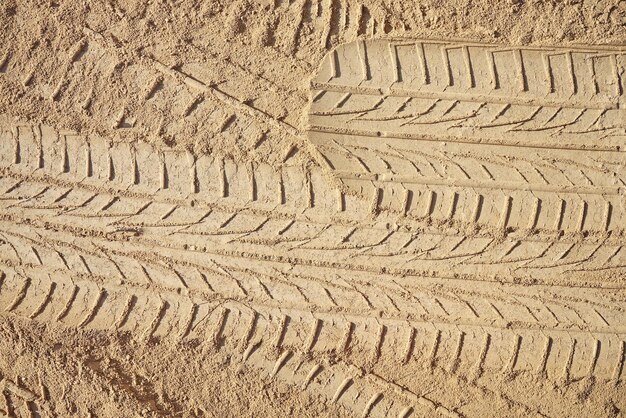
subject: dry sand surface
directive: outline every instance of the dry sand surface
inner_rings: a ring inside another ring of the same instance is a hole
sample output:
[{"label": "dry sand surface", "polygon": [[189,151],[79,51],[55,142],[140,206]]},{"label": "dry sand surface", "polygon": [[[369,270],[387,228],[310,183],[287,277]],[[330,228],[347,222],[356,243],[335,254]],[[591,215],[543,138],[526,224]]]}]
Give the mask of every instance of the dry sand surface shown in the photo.
[{"label": "dry sand surface", "polygon": [[626,417],[626,0],[431,0],[412,2],[334,0],[134,1],[2,0],[0,14],[0,416],[17,417],[277,417]]}]

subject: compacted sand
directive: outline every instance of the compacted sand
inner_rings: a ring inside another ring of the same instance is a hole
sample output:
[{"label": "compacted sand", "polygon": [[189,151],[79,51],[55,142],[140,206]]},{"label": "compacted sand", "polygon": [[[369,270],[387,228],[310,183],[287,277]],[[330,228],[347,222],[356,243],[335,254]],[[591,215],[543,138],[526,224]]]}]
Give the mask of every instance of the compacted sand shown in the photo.
[{"label": "compacted sand", "polygon": [[618,0],[355,2],[351,0],[121,1],[90,2],[5,0],[0,9],[0,417],[290,416],[361,417],[614,417],[626,415],[626,2]]}]

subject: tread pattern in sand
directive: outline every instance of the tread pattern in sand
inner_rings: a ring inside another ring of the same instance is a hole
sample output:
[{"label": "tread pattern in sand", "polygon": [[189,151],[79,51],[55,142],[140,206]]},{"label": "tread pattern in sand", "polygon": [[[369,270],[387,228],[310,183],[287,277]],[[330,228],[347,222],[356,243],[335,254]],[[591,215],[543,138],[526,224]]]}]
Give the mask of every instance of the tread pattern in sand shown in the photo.
[{"label": "tread pattern in sand", "polygon": [[[620,49],[498,48],[486,45],[419,41],[375,40],[344,44],[328,55],[313,82],[308,137],[327,162],[327,167],[297,165],[290,160],[302,144],[295,129],[202,82],[152,59],[146,68],[160,72],[148,89],[144,100],[155,98],[166,83],[175,92],[183,85],[203,93],[187,102],[184,118],[197,111],[207,99],[230,109],[218,129],[226,132],[240,119],[287,132],[291,138],[280,164],[249,162],[179,150],[164,151],[142,142],[121,142],[2,119],[0,133],[0,312],[78,329],[125,333],[138,340],[197,344],[201,350],[226,350],[236,366],[253,368],[362,416],[463,416],[463,405],[449,405],[434,394],[414,392],[376,374],[385,367],[411,372],[441,369],[473,386],[480,375],[527,373],[548,383],[591,378],[615,384],[623,381],[626,346],[623,273],[626,266],[624,243],[624,52]],[[70,54],[69,63],[88,57],[89,51],[110,54],[106,38],[87,31],[87,39]],[[71,91],[71,85],[60,81],[49,97],[54,101]],[[120,112],[115,120],[115,130],[136,124]],[[526,415],[538,413],[511,399],[509,406]]]},{"label": "tread pattern in sand", "polygon": [[617,48],[502,48],[491,45],[444,42],[396,40],[355,41],[339,47],[327,55],[311,84],[312,93],[308,135],[337,177],[347,189],[371,199],[377,207],[382,206],[417,217],[464,220],[500,228],[543,229],[557,231],[612,231],[624,224],[623,201],[626,170],[623,165],[626,131],[624,103],[624,50]]},{"label": "tread pattern in sand", "polygon": [[[366,371],[349,369],[350,362],[368,367],[396,364],[407,370],[438,367],[458,375],[526,371],[548,379],[575,379],[588,376],[615,381],[622,380],[626,334],[622,305],[624,289],[617,277],[623,269],[625,255],[619,237],[591,236],[584,240],[571,236],[506,237],[498,240],[491,235],[450,230],[397,230],[373,221],[354,222],[357,211],[341,218],[334,193],[323,193],[310,204],[311,184],[328,187],[325,177],[307,184],[312,173],[292,166],[289,177],[278,174],[290,167],[267,167],[266,172],[223,168],[227,164],[206,157],[207,167],[187,153],[160,153],[145,145],[117,145],[100,138],[85,138],[40,127],[19,125],[5,130],[2,187],[2,281],[0,296],[3,312],[72,327],[130,333],[137,339],[195,340],[214,349],[227,345],[241,354],[241,362],[335,402],[344,403],[355,412],[382,416],[390,409],[396,415],[414,410],[458,412],[430,398],[406,392]],[[368,394],[356,404],[343,394]],[[326,357],[338,355],[345,361],[330,365]],[[57,141],[39,148],[38,141]],[[263,183],[275,192],[265,195]],[[327,208],[315,208],[328,200]]]},{"label": "tread pattern in sand", "polygon": [[[195,139],[195,143],[186,145],[197,150],[208,150],[233,152],[235,147],[246,150],[247,155],[279,149],[278,161],[294,155],[302,148],[302,143],[294,127],[247,100],[236,97],[237,89],[221,87],[203,79],[202,75],[187,74],[202,68],[199,64],[192,62],[180,68],[168,65],[150,54],[137,55],[136,51],[128,51],[108,32],[100,33],[85,27],[82,35],[64,54],[57,54],[53,68],[49,68],[51,49],[49,45],[37,45],[33,50],[7,49],[1,72],[6,86],[34,100],[39,100],[53,112],[59,104],[70,108],[72,116],[94,130],[127,138],[149,138],[158,142],[164,139],[172,144],[180,135],[188,140]],[[221,65],[238,80],[245,80],[247,86],[259,76],[247,72],[243,67],[221,61]],[[281,101],[287,92],[273,92],[275,101]],[[40,75],[40,67],[51,73],[47,78]],[[277,88],[269,84],[272,91]]]}]

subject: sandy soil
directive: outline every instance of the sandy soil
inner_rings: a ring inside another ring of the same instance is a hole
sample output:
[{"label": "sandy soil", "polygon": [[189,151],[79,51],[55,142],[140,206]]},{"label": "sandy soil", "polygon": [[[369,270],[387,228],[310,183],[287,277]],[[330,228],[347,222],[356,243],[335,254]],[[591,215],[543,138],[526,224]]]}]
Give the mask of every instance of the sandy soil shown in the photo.
[{"label": "sandy soil", "polygon": [[205,2],[183,1],[40,2],[9,0],[0,5],[0,371],[0,416],[319,416],[424,417],[541,416],[623,416],[626,410],[626,287],[626,1],[426,1],[415,4],[376,1],[326,0]]}]

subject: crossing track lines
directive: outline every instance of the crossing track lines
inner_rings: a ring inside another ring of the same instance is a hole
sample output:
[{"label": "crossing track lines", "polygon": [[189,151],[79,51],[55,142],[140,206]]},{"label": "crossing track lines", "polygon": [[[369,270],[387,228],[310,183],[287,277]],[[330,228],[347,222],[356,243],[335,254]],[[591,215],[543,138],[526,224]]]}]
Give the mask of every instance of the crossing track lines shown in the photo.
[{"label": "crossing track lines", "polygon": [[[624,224],[623,197],[625,193],[626,169],[623,163],[626,146],[626,117],[624,106],[624,67],[626,63],[626,49],[618,47],[543,48],[500,47],[496,45],[403,39],[379,39],[342,44],[327,55],[311,83],[308,136],[318,149],[329,169],[348,192],[376,202],[376,211],[392,210],[439,221],[455,219],[505,230],[509,228],[543,228],[559,231],[612,231]],[[483,206],[475,211],[476,200]]]}]

